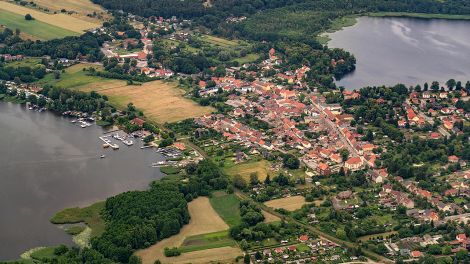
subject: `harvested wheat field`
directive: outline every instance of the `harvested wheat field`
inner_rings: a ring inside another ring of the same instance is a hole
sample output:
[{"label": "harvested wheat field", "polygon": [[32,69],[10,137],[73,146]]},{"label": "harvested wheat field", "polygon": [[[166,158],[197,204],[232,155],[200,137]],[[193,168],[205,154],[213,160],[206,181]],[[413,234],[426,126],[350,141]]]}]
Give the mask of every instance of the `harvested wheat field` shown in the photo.
[{"label": "harvested wheat field", "polygon": [[267,223],[276,222],[282,220],[277,216],[272,214],[266,211],[262,210],[262,213],[265,218],[264,222]]},{"label": "harvested wheat field", "polygon": [[95,23],[61,13],[57,14],[50,14],[46,13],[33,9],[11,3],[10,2],[2,1],[0,5],[0,9],[1,9],[24,16],[24,15],[29,14],[35,19],[42,22],[61,28],[69,30],[74,32],[81,33],[86,30],[93,28],[99,27],[101,25],[99,23]]},{"label": "harvested wheat field", "polygon": [[108,18],[108,16],[105,9],[98,5],[93,3],[89,0],[59,0],[61,1],[53,0],[34,0],[35,4],[41,7],[49,9],[52,12],[59,12],[64,9],[68,12],[72,11],[73,12],[72,16],[76,16],[84,20],[94,22],[100,21],[96,18],[89,17],[86,15],[96,13],[104,18]]},{"label": "harvested wheat field", "polygon": [[146,117],[155,122],[161,124],[168,122],[175,122],[190,118],[199,117],[212,112],[214,108],[208,107],[203,107],[191,100],[183,97],[184,93],[181,89],[177,88],[174,83],[159,81],[153,81],[139,85],[120,86],[108,88],[100,88],[95,85],[91,88],[101,94],[107,95],[112,103],[121,108],[125,108],[131,102],[139,109],[143,111]]},{"label": "harvested wheat field", "polygon": [[230,227],[222,220],[212,207],[207,197],[199,197],[188,204],[189,210],[191,217],[190,223],[184,226],[181,230],[179,234],[163,240],[152,246],[146,249],[140,250],[135,253],[141,258],[143,264],[153,264],[158,259],[163,263],[207,263],[211,261],[230,261],[243,253],[239,249],[232,247],[225,247],[184,253],[177,257],[173,257],[169,258],[165,257],[163,252],[165,247],[180,247],[186,238],[192,236],[226,230]]},{"label": "harvested wheat field", "polygon": [[306,202],[304,197],[299,195],[300,196],[294,196],[283,198],[272,200],[264,203],[266,206],[271,207],[276,209],[281,208],[290,211],[294,211],[301,208]]}]

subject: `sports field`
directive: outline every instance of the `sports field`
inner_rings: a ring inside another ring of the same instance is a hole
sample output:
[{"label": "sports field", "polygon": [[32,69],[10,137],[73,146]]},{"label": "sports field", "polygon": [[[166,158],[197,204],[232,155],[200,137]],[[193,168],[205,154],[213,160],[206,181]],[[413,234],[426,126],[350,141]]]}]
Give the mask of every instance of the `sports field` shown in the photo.
[{"label": "sports field", "polygon": [[14,4],[10,2],[1,1],[0,5],[0,9],[12,13],[16,14],[20,16],[27,22],[32,22],[24,19],[25,14],[30,14],[36,21],[41,22],[69,31],[77,33],[82,33],[86,30],[93,28],[99,27],[101,24],[88,21],[62,13],[54,14],[45,13],[38,10]]},{"label": "sports field", "polygon": [[264,203],[266,206],[271,207],[276,209],[281,208],[290,211],[294,211],[301,208],[306,202],[304,197],[299,195],[300,196],[294,196],[283,198],[272,200]]},{"label": "sports field", "polygon": [[[143,264],[153,264],[157,259],[164,263],[207,263],[211,261],[233,261],[237,256],[242,255],[241,250],[236,247],[226,246],[225,245],[219,248],[206,249],[184,253],[180,256],[168,258],[164,256],[164,247],[181,247],[186,240],[189,243],[200,243],[201,240],[206,240],[215,238],[209,234],[226,230],[229,228],[212,207],[207,197],[199,197],[188,204],[189,212],[191,216],[190,223],[186,225],[181,229],[180,233],[169,238],[165,239],[150,247],[136,252],[136,255],[141,258]],[[205,237],[196,235],[208,234]]]},{"label": "sports field", "polygon": [[79,35],[78,33],[73,31],[69,30],[36,20],[26,21],[23,15],[15,13],[2,9],[4,2],[0,2],[0,24],[14,30],[18,28],[24,33],[31,36],[36,39],[48,40],[56,38],[62,38],[68,36]]}]

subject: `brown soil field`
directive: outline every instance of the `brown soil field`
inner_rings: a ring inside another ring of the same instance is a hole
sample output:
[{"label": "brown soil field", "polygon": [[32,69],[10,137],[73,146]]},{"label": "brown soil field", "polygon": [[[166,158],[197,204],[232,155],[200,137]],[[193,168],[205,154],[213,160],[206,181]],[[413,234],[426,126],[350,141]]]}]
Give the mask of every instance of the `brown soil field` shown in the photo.
[{"label": "brown soil field", "polygon": [[301,208],[305,203],[306,205],[305,198],[302,196],[292,196],[290,197],[282,198],[269,201],[264,203],[266,206],[271,207],[276,209],[281,208],[290,211],[294,211]]},{"label": "brown soil field", "polygon": [[159,81],[153,81],[139,85],[128,86],[117,83],[108,83],[100,87],[95,84],[90,85],[90,88],[82,90],[94,90],[109,97],[110,101],[120,108],[125,108],[130,101],[139,109],[143,111],[146,117],[155,122],[161,124],[168,122],[174,122],[183,120],[189,118],[199,117],[212,112],[214,108],[208,107],[203,107],[191,100],[183,97],[184,93],[181,89],[177,88],[174,83]]},{"label": "brown soil field", "polygon": [[101,24],[91,22],[78,18],[61,13],[57,14],[50,14],[26,7],[17,5],[6,1],[1,1],[0,8],[10,12],[22,15],[31,14],[32,17],[37,20],[46,23],[75,32],[81,33],[86,30],[93,28],[99,27]]},{"label": "brown soil field", "polygon": [[231,262],[232,260],[243,253],[237,248],[227,247],[204,250],[185,253],[177,257],[173,257],[169,258],[165,257],[163,252],[165,247],[177,247],[181,246],[185,239],[190,236],[216,232],[226,230],[230,227],[222,220],[212,207],[207,197],[199,197],[188,204],[189,212],[191,216],[190,223],[186,225],[181,229],[180,233],[169,238],[165,239],[150,247],[136,252],[136,255],[141,258],[143,264],[153,264],[155,260],[159,259],[163,263],[208,263],[212,261],[218,261],[222,262],[227,261]]}]

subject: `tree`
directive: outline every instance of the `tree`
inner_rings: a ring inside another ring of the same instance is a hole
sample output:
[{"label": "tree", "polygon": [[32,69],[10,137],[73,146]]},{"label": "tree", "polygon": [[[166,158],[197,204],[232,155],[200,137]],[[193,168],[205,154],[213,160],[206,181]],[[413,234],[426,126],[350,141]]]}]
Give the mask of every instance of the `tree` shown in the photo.
[{"label": "tree", "polygon": [[251,261],[250,256],[249,254],[245,254],[244,259],[244,263],[246,264],[250,264]]},{"label": "tree", "polygon": [[439,83],[440,82],[434,81],[433,81],[431,85],[431,90],[435,92],[439,91],[440,86]]},{"label": "tree", "polygon": [[32,20],[34,19],[30,14],[26,14],[25,16],[25,20],[29,20],[27,21]]},{"label": "tree", "polygon": [[452,91],[456,85],[456,83],[455,79],[449,79],[446,83],[447,88]]},{"label": "tree", "polygon": [[250,174],[250,184],[253,185],[257,185],[259,182],[258,173],[256,172],[254,172]]},{"label": "tree", "polygon": [[241,189],[245,189],[247,186],[247,184],[245,180],[240,174],[236,174],[233,179],[233,184],[236,188]]},{"label": "tree", "polygon": [[344,148],[340,150],[340,154],[342,158],[343,161],[345,161],[349,158],[349,154],[350,154],[348,150]]}]

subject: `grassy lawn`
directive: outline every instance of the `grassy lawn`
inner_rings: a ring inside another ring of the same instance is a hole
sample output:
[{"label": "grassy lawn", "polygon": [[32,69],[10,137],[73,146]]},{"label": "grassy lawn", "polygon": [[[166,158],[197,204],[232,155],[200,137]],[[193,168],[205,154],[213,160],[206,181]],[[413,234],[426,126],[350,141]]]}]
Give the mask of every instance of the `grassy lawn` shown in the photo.
[{"label": "grassy lawn", "polygon": [[120,82],[122,85],[126,85],[124,81],[118,81],[104,78],[96,76],[89,76],[87,71],[83,71],[83,68],[87,68],[92,67],[99,69],[101,68],[95,65],[87,64],[76,64],[66,69],[64,74],[62,72],[59,79],[55,79],[53,74],[48,74],[42,79],[38,83],[42,85],[48,84],[63,88],[70,89],[75,89],[79,90],[90,85],[97,84],[103,85],[103,84]]},{"label": "grassy lawn", "polygon": [[242,176],[245,180],[249,181],[250,175],[250,174],[255,173],[257,173],[260,181],[264,181],[268,174],[269,174],[269,170],[270,164],[269,162],[265,160],[260,160],[262,161],[252,162],[241,163],[230,167],[224,167],[224,172],[230,176],[234,176],[238,174]]},{"label": "grassy lawn", "polygon": [[217,37],[209,35],[203,35],[201,38],[203,41],[225,48],[233,47],[238,45],[239,43],[239,42],[222,38]]},{"label": "grassy lawn", "polygon": [[210,197],[210,202],[215,211],[219,214],[222,219],[230,226],[235,226],[241,223],[241,220],[239,206],[239,200],[235,194],[228,194],[224,192],[220,191],[221,192],[214,192],[211,198]]},{"label": "grassy lawn", "polygon": [[38,20],[34,20],[26,21],[23,15],[16,14],[2,9],[0,9],[0,24],[1,24],[13,30],[17,28],[23,32],[27,34],[42,40],[47,40],[69,36],[79,35],[79,33],[45,23]]},{"label": "grassy lawn", "polygon": [[174,166],[164,166],[166,167],[162,167],[161,166],[160,171],[163,173],[168,175],[177,174],[181,171],[181,168]]},{"label": "grassy lawn", "polygon": [[389,232],[388,232],[377,234],[368,235],[360,237],[359,236],[359,240],[364,242],[367,241],[372,238],[381,237],[385,237],[399,233],[395,231],[391,231]]},{"label": "grassy lawn", "polygon": [[[17,61],[13,61],[6,63],[6,66],[11,67],[32,67],[41,62],[41,59],[39,58],[25,58],[25,59]],[[0,12],[1,14],[1,9]]]},{"label": "grassy lawn", "polygon": [[31,254],[31,258],[35,260],[42,261],[46,261],[44,260],[50,259],[54,257],[54,253],[55,247],[46,247],[35,251]]},{"label": "grassy lawn", "polygon": [[87,224],[92,230],[91,236],[94,237],[101,235],[103,232],[105,227],[105,223],[100,214],[104,207],[105,203],[103,200],[103,202],[99,202],[87,207],[81,208],[76,207],[66,209],[55,214],[50,220],[54,224],[71,224],[83,222]]},{"label": "grassy lawn", "polygon": [[244,57],[234,59],[234,61],[236,61],[240,64],[250,63],[256,61],[259,57],[259,55],[254,53],[249,53],[251,54],[248,54]]},{"label": "grassy lawn", "polygon": [[235,246],[236,242],[229,237],[228,231],[220,231],[220,232],[191,236],[186,238],[180,248],[181,252],[184,253],[203,250],[214,248],[217,248],[229,246]]},{"label": "grassy lawn", "polygon": [[299,244],[297,245],[296,246],[297,250],[301,252],[310,252],[311,249],[305,244]]}]

